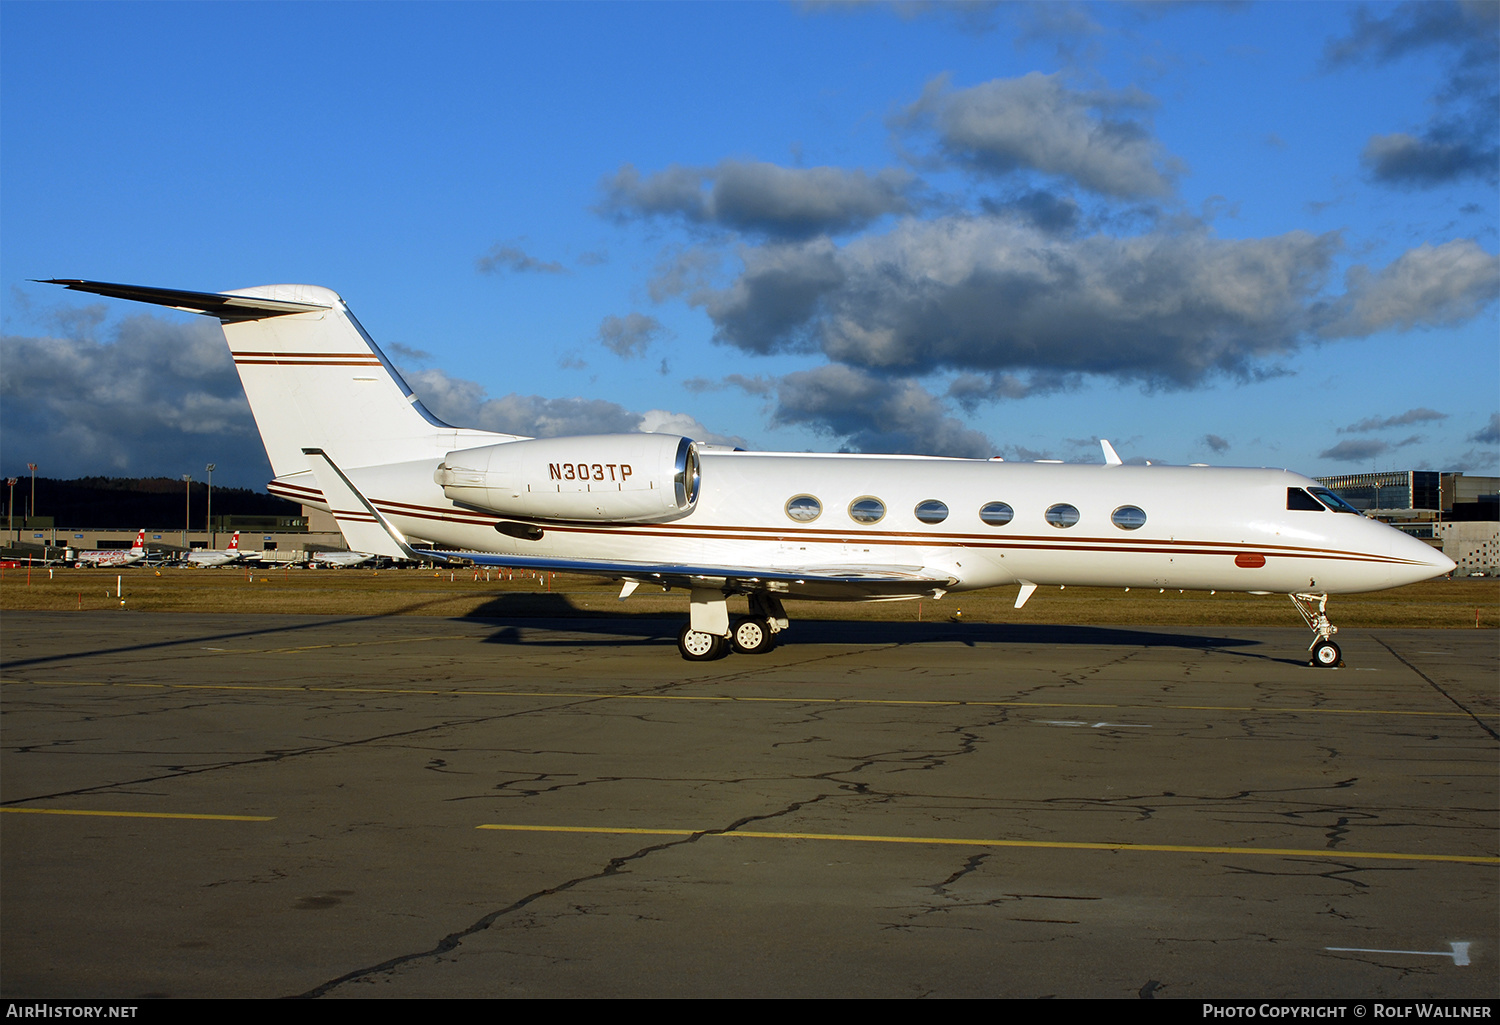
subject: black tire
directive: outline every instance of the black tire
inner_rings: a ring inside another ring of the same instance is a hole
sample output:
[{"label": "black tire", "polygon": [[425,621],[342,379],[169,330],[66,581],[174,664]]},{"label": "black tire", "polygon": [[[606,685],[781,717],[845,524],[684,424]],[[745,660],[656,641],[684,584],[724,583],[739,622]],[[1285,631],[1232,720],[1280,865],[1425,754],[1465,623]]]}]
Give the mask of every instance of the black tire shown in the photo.
[{"label": "black tire", "polygon": [[684,626],[679,635],[678,642],[679,651],[683,659],[689,661],[711,661],[722,657],[728,653],[728,642],[725,638],[694,630],[690,624]]},{"label": "black tire", "polygon": [[740,619],[735,625],[731,639],[732,648],[737,652],[744,654],[764,654],[775,648],[775,635],[770,629],[766,621],[754,618]]},{"label": "black tire", "polygon": [[1324,640],[1313,647],[1311,664],[1318,667],[1336,667],[1342,665],[1341,650],[1337,644],[1329,640]]}]

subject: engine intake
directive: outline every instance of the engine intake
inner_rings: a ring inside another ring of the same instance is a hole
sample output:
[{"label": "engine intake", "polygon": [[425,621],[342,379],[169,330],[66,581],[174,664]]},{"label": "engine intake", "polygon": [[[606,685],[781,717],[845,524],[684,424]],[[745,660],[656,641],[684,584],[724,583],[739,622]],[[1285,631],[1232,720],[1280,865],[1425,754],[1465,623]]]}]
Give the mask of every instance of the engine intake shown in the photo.
[{"label": "engine intake", "polygon": [[449,499],[466,506],[511,517],[541,520],[635,523],[668,521],[687,515],[695,506],[701,480],[696,442],[684,437],[655,434],[618,434],[518,441],[449,452],[433,476]]}]

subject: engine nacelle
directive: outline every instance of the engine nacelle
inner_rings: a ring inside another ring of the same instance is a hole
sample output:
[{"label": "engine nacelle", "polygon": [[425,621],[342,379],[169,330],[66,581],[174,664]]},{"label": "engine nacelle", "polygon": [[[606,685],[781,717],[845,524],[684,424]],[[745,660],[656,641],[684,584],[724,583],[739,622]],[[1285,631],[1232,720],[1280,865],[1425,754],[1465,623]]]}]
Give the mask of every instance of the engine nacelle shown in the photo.
[{"label": "engine nacelle", "polygon": [[518,441],[449,452],[433,476],[448,498],[463,505],[506,516],[538,520],[632,522],[660,522],[688,515],[697,501],[700,477],[697,447],[689,438],[658,434],[616,434]]}]

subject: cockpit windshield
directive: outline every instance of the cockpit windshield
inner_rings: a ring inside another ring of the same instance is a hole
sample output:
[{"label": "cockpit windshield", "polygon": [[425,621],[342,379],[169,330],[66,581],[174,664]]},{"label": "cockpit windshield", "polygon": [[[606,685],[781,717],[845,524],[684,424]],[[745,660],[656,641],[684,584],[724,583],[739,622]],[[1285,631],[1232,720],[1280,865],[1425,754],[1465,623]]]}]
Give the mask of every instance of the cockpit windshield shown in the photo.
[{"label": "cockpit windshield", "polygon": [[1289,487],[1287,491],[1287,509],[1291,511],[1324,511],[1324,507],[1301,488]]},{"label": "cockpit windshield", "polygon": [[1316,499],[1329,509],[1335,512],[1362,515],[1359,510],[1354,507],[1329,489],[1322,487],[1315,487],[1307,489]]}]

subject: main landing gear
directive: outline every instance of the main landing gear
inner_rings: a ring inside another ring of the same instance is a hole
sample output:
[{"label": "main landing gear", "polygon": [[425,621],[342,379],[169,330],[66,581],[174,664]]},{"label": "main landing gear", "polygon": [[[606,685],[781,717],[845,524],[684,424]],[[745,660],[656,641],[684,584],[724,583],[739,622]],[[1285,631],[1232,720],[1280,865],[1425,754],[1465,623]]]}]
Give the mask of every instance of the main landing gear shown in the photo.
[{"label": "main landing gear", "polygon": [[1296,593],[1289,596],[1307,624],[1315,635],[1309,649],[1311,654],[1309,664],[1316,667],[1344,667],[1340,648],[1331,638],[1339,629],[1331,623],[1326,614],[1327,594]]},{"label": "main landing gear", "polygon": [[694,630],[691,623],[684,625],[678,637],[678,646],[683,659],[690,661],[712,661],[729,655],[729,642],[726,638],[703,631]]},{"label": "main landing gear", "polygon": [[730,642],[735,651],[742,654],[761,654],[769,652],[776,644],[776,633],[768,619],[747,618],[738,621],[734,626]]},{"label": "main landing gear", "polygon": [[743,654],[763,654],[772,650],[776,643],[776,634],[767,620],[746,617],[736,621],[728,638],[702,631],[694,630],[691,623],[684,625],[679,634],[678,643],[681,656],[687,661],[710,661],[725,657],[732,651]]},{"label": "main landing gear", "polygon": [[752,655],[767,653],[775,647],[778,634],[789,626],[782,604],[774,595],[749,594],[749,615],[729,621],[726,596],[719,592],[704,594],[695,590],[691,607],[692,617],[679,633],[678,644],[682,658],[689,661],[710,661],[725,657],[732,651]]}]

